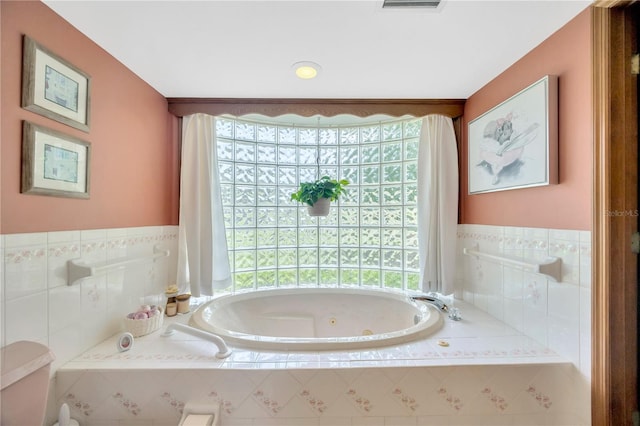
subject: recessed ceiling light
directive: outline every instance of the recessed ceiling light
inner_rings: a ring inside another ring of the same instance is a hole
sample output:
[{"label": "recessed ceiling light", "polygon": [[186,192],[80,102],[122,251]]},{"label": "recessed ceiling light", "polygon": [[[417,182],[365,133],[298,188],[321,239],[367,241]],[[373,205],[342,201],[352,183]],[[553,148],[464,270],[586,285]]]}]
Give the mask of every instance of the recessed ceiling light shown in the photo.
[{"label": "recessed ceiling light", "polygon": [[320,65],[314,62],[308,61],[302,61],[293,64],[292,68],[294,69],[296,76],[302,79],[312,79],[317,76],[321,69]]}]

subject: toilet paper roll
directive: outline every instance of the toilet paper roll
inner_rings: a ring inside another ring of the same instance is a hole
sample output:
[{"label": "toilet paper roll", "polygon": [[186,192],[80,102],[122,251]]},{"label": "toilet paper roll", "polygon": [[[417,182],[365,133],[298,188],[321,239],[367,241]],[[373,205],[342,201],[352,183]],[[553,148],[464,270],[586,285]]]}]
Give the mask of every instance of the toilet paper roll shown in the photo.
[{"label": "toilet paper roll", "polygon": [[188,414],[184,420],[181,424],[181,426],[211,426],[213,421],[214,417],[213,415],[201,414]]}]

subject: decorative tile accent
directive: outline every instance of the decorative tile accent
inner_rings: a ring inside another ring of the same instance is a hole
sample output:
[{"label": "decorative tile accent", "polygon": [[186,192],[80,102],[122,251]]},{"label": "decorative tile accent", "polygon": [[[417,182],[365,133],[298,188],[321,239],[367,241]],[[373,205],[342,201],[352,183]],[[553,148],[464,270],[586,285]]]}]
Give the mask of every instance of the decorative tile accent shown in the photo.
[{"label": "decorative tile accent", "polygon": [[307,389],[304,389],[299,392],[299,396],[300,396],[307,402],[310,409],[319,415],[321,415],[327,409],[327,405],[322,400],[317,398],[311,394],[311,391]]},{"label": "decorative tile accent", "polygon": [[548,410],[553,404],[549,396],[546,395],[539,391],[533,386],[528,386],[527,393],[533,398],[534,398],[538,405]]},{"label": "decorative tile accent", "polygon": [[359,395],[355,389],[351,388],[345,393],[358,409],[365,413],[369,413],[373,407],[369,400]]},{"label": "decorative tile accent", "polygon": [[407,395],[402,389],[398,388],[394,388],[392,393],[400,402],[404,406],[410,410],[410,411],[415,412],[419,405],[414,397]]},{"label": "decorative tile accent", "polygon": [[208,396],[214,399],[220,406],[222,411],[227,414],[230,415],[235,411],[235,408],[232,402],[224,399],[219,395],[217,391],[211,391]]},{"label": "decorative tile accent", "polygon": [[491,403],[501,412],[505,411],[508,406],[508,404],[504,398],[495,393],[488,387],[483,389],[481,393],[488,398]]},{"label": "decorative tile accent", "polygon": [[127,411],[134,416],[138,416],[141,410],[139,405],[128,398],[124,397],[124,395],[120,392],[115,393],[111,396],[115,400]]},{"label": "decorative tile accent", "polygon": [[44,248],[35,248],[33,249],[26,249],[14,251],[8,251],[5,256],[5,260],[6,264],[18,264],[36,259],[41,259],[45,257],[46,251]]},{"label": "decorative tile accent", "polygon": [[526,288],[526,296],[527,300],[529,300],[531,304],[536,305],[539,303],[540,299],[540,293],[538,287],[539,285],[537,280],[532,280],[527,283]]},{"label": "decorative tile accent", "polygon": [[278,402],[279,401],[272,400],[269,396],[265,394],[263,390],[258,389],[252,393],[253,399],[258,402],[265,411],[269,414],[275,416],[281,411],[282,407]]},{"label": "decorative tile accent", "polygon": [[74,411],[78,412],[87,417],[91,416],[94,410],[94,409],[89,403],[85,402],[78,398],[72,393],[69,393],[65,395],[64,399],[68,404]]},{"label": "decorative tile accent", "polygon": [[162,399],[167,402],[168,405],[172,408],[180,415],[182,415],[185,403],[172,396],[172,394],[168,392],[163,392],[161,395]]},{"label": "decorative tile accent", "polygon": [[67,257],[78,257],[80,252],[80,247],[76,244],[68,244],[68,245],[48,247],[48,255],[50,258]]},{"label": "decorative tile accent", "polygon": [[447,402],[454,410],[459,411],[463,408],[463,404],[459,397],[452,395],[445,387],[441,387],[437,390],[437,394]]}]

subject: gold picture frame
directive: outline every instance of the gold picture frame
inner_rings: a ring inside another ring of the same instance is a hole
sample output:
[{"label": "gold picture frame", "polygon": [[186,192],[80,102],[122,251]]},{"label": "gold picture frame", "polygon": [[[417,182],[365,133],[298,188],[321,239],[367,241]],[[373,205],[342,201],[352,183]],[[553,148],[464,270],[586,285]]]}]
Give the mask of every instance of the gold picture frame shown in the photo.
[{"label": "gold picture frame", "polygon": [[90,76],[24,34],[23,39],[23,61],[21,106],[25,109],[81,130],[89,132],[90,104],[90,91],[91,81]]},{"label": "gold picture frame", "polygon": [[21,193],[85,199],[89,199],[90,153],[91,148],[88,142],[64,134],[23,120],[22,167]]}]

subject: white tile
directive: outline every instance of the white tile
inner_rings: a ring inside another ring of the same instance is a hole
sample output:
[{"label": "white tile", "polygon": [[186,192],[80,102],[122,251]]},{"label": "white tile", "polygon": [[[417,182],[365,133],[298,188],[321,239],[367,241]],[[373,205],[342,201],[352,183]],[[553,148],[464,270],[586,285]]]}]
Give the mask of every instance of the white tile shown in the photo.
[{"label": "white tile", "polygon": [[587,379],[591,379],[591,369],[592,365],[591,358],[591,348],[592,340],[590,334],[584,334],[580,333],[580,355],[579,370]]},{"label": "white tile", "polygon": [[50,333],[49,338],[49,348],[55,354],[55,359],[51,367],[51,374],[54,374],[63,365],[74,358],[80,355],[83,351],[81,339],[81,332],[80,328],[75,323],[74,325],[61,329],[55,332]]},{"label": "white tile", "polygon": [[47,233],[33,233],[11,234],[5,234],[5,248],[10,249],[26,247],[33,246],[46,246],[47,242]]},{"label": "white tile", "polygon": [[44,341],[47,345],[48,332],[47,321],[47,291],[43,291],[27,296],[5,301],[5,339],[7,344],[20,340]]},{"label": "white tile", "polygon": [[106,240],[102,239],[81,239],[80,254],[81,260],[85,263],[89,264],[101,262],[105,262],[107,259],[107,244]]},{"label": "white tile", "polygon": [[525,273],[525,281],[523,289],[524,300],[523,298],[524,330],[525,334],[543,344],[546,345],[548,341],[547,336],[547,280],[536,274]]},{"label": "white tile", "polygon": [[530,260],[543,260],[548,257],[549,249],[549,238],[547,229],[539,228],[524,228],[523,245],[524,246],[523,253],[523,258]]},{"label": "white tile", "polygon": [[84,242],[89,241],[102,240],[102,241],[106,240],[107,233],[107,229],[95,229],[93,230],[81,230],[80,233],[81,240],[84,244]]},{"label": "white tile", "polygon": [[73,286],[65,286],[59,287],[49,290],[48,295],[48,303],[49,307],[48,314],[49,332],[53,333],[67,327],[79,324],[82,320],[81,285],[75,285]]},{"label": "white tile", "polygon": [[524,249],[524,232],[523,228],[513,227],[504,227],[504,243],[502,248],[502,252],[506,255],[518,257],[522,257]]},{"label": "white tile", "polygon": [[125,283],[125,272],[122,268],[118,270],[113,270],[107,273],[105,278],[107,283],[106,287],[107,309],[108,315],[119,319],[136,310],[141,305],[144,294],[143,289],[135,283]]},{"label": "white tile", "polygon": [[126,237],[129,233],[129,228],[111,228],[106,230],[106,239],[110,240],[113,239],[117,239]]},{"label": "white tile", "polygon": [[318,419],[318,426],[350,426],[352,425],[350,417],[329,417],[323,416]]},{"label": "white tile", "polygon": [[505,236],[523,236],[524,234],[524,228],[520,227],[509,226],[505,226],[504,225],[503,230]]},{"label": "white tile", "polygon": [[547,241],[549,237],[549,230],[545,228],[536,228],[524,227],[523,230],[523,237],[529,241],[529,242],[534,241]]},{"label": "white tile", "polygon": [[[80,250],[80,241],[78,236],[75,240],[59,241],[50,238],[47,249],[47,286],[51,288],[68,285],[67,270],[67,261],[74,259],[79,259],[81,255]],[[68,233],[68,238],[75,233]],[[79,232],[76,233],[79,236]]]},{"label": "white tile", "polygon": [[591,288],[592,248],[591,243],[590,232],[583,232],[581,235],[579,251],[579,275],[580,273],[579,281],[581,286],[587,288]]},{"label": "white tile", "polygon": [[579,368],[580,362],[580,303],[581,299],[580,294],[580,289],[578,286],[560,283],[550,283],[548,289],[548,344],[551,349],[570,360]]},{"label": "white tile", "polygon": [[93,346],[102,341],[117,331],[109,328],[110,326],[107,316],[107,308],[106,285],[104,276],[99,276],[86,279],[80,284],[81,288],[81,311],[82,319],[81,323],[82,333],[82,341],[83,347],[87,348]]},{"label": "white tile", "polygon": [[524,330],[524,321],[523,302],[522,298],[512,297],[506,298],[505,296],[504,301],[504,322],[508,325],[521,332]]},{"label": "white tile", "polygon": [[110,237],[107,241],[107,258],[108,260],[124,258],[128,255],[126,235],[122,237]]},{"label": "white tile", "polygon": [[564,319],[578,323],[580,316],[580,289],[578,286],[574,285],[549,281],[547,288],[547,313],[556,317]]},{"label": "white tile", "polygon": [[514,425],[512,415],[461,415],[459,416],[452,416],[448,424],[452,426],[507,426]]},{"label": "white tile", "polygon": [[580,330],[581,334],[591,334],[591,324],[592,302],[592,294],[590,289],[580,288],[579,293],[579,299],[580,321]]},{"label": "white tile", "polygon": [[[555,231],[549,239],[549,255],[561,258],[562,262],[561,268],[562,278],[562,282],[577,284],[579,283],[580,262],[580,245],[577,231]],[[571,239],[567,238],[574,237]]]},{"label": "white tile", "polygon": [[4,297],[8,300],[36,293],[47,289],[47,266],[46,243],[45,244],[19,247],[5,248],[4,266],[5,280],[5,292]]},{"label": "white tile", "polygon": [[0,235],[0,304],[5,300],[5,256],[4,239],[4,235]]},{"label": "white tile", "polygon": [[574,242],[578,242],[580,238],[580,231],[575,230],[553,229],[549,229],[549,240],[562,240]]},{"label": "white tile", "polygon": [[[221,422],[220,426],[224,425],[225,426],[255,426],[254,419],[250,418],[237,418],[225,416],[221,416]],[[346,426],[350,426],[349,422]]]},{"label": "white tile", "polygon": [[385,426],[385,421],[384,417],[372,417],[366,416],[368,417],[356,417],[352,418],[352,426]]},{"label": "white tile", "polygon": [[591,244],[592,239],[592,235],[591,231],[579,231],[579,236],[580,242],[585,243],[587,243]]},{"label": "white tile", "polygon": [[5,304],[5,266],[4,235],[0,235],[0,347],[5,346],[5,315],[6,311]]},{"label": "white tile", "polygon": [[301,385],[299,382],[286,371],[275,371],[270,374],[256,387],[256,391],[262,392],[260,396],[255,392],[251,395],[259,404],[264,404],[266,399],[272,402],[278,402],[279,406],[284,406],[288,400],[290,400],[293,395],[297,393]]},{"label": "white tile", "polygon": [[63,231],[47,232],[47,241],[48,245],[55,245],[73,242],[75,243],[80,241],[81,232],[77,230],[70,231]]},{"label": "white tile", "polygon": [[423,416],[417,417],[416,421],[418,426],[445,426],[450,425],[451,416],[435,415],[429,415],[427,416]]},{"label": "white tile", "polygon": [[547,320],[548,334],[548,343],[549,348],[570,361],[579,368],[580,364],[580,337],[577,325],[577,321],[567,321],[566,318],[559,318],[550,315]]},{"label": "white tile", "polygon": [[582,374],[589,378],[591,377],[591,344],[592,340],[591,317],[591,289],[580,288],[580,338],[580,361],[579,368]]}]

